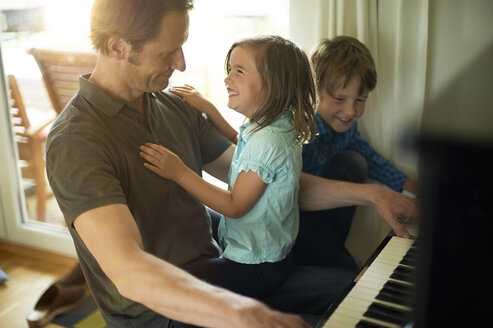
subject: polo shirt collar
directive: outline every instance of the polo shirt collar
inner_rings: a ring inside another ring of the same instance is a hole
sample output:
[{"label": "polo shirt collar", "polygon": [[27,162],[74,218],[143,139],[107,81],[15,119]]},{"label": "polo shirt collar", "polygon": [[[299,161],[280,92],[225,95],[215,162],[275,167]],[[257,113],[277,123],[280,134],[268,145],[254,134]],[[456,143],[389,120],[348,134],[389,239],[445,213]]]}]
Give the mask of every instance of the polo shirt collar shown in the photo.
[{"label": "polo shirt collar", "polygon": [[[122,110],[125,105],[127,105],[133,108],[136,106],[122,101],[116,100],[107,95],[105,92],[89,81],[90,73],[88,73],[79,77],[80,90],[79,93],[101,111],[110,117],[114,117],[116,115]],[[146,100],[155,96],[152,94],[144,94],[145,102]]]}]

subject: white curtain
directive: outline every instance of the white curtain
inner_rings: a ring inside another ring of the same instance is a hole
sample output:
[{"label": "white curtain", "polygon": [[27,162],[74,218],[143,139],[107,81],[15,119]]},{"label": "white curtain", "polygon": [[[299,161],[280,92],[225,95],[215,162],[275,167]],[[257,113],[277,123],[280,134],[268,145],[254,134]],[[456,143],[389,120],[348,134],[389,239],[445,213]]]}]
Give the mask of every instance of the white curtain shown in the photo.
[{"label": "white curtain", "polygon": [[[376,150],[389,159],[411,177],[416,178],[417,168],[417,155],[403,146],[403,138],[410,136],[418,131],[425,95],[428,31],[428,0],[291,0],[291,37],[300,43],[307,51],[311,51],[321,38],[332,38],[338,35],[347,35],[355,37],[368,46],[376,62],[378,79],[376,89],[370,93],[365,112],[359,122],[360,131],[370,142]],[[347,242],[348,248],[358,257],[364,261],[388,232],[389,228],[377,215],[373,208],[364,207],[358,209],[350,236]],[[307,15],[313,24],[307,24]],[[304,11],[302,15],[296,11]]]},{"label": "white curtain", "polygon": [[359,122],[361,131],[378,151],[391,160],[404,171],[414,177],[417,169],[415,156],[403,147],[403,139],[417,132],[423,107],[425,94],[428,23],[428,0],[320,0],[321,4],[321,37],[331,38],[337,35],[349,35],[355,37],[368,46],[376,62],[378,78],[377,88],[370,94],[365,113]]}]

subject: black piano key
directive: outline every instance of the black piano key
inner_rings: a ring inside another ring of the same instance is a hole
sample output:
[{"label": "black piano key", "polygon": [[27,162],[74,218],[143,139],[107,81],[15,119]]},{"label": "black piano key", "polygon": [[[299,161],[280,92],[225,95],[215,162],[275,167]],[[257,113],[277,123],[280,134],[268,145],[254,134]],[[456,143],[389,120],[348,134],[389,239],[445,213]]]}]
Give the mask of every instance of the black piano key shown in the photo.
[{"label": "black piano key", "polygon": [[394,273],[389,277],[396,280],[412,283],[412,278],[406,275],[405,275],[398,273]]},{"label": "black piano key", "polygon": [[408,257],[404,256],[402,260],[401,259],[400,264],[407,265],[407,266],[416,267],[417,263],[416,259],[411,258],[413,257]]},{"label": "black piano key", "polygon": [[412,299],[407,295],[400,295],[390,290],[390,291],[384,288],[383,288],[376,297],[376,299],[387,302],[400,305],[403,306],[411,307],[412,305]]},{"label": "black piano key", "polygon": [[411,257],[412,258],[416,258],[418,255],[418,249],[416,248],[410,248],[407,252],[405,256]]},{"label": "black piano key", "polygon": [[398,291],[398,292],[403,293],[409,296],[412,296],[414,292],[414,286],[413,286],[399,282],[400,281],[387,281],[384,286],[386,288]]},{"label": "black piano key", "polygon": [[419,241],[417,240],[415,240],[410,246],[407,252],[410,252],[414,253],[418,250],[419,246]]},{"label": "black piano key", "polygon": [[382,288],[393,292],[397,295],[405,296],[408,297],[412,296],[414,291],[414,287],[400,282],[398,281],[387,281]]},{"label": "black piano key", "polygon": [[405,267],[400,265],[398,265],[390,276],[390,278],[403,281],[412,283],[414,281],[415,275],[415,270],[412,268]]},{"label": "black piano key", "polygon": [[388,327],[384,326],[362,319],[357,323],[355,327],[358,328],[386,328]]},{"label": "black piano key", "polygon": [[394,272],[398,272],[404,274],[406,274],[412,276],[415,274],[416,270],[415,268],[406,267],[401,265],[399,265],[395,268]]},{"label": "black piano key", "polygon": [[403,326],[410,318],[411,312],[399,309],[389,306],[382,304],[372,303],[364,314],[363,317],[371,318]]},{"label": "black piano key", "polygon": [[411,247],[406,253],[403,258],[402,260],[409,261],[415,263],[416,263],[417,259],[417,248]]},{"label": "black piano key", "polygon": [[409,251],[405,254],[403,258],[406,259],[416,261],[417,259],[417,250],[412,252]]}]

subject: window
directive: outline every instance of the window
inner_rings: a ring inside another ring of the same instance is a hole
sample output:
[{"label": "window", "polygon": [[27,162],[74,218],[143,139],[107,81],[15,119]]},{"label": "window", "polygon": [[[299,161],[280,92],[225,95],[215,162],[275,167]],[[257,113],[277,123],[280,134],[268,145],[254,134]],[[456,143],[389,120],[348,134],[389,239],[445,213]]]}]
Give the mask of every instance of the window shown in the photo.
[{"label": "window", "polygon": [[[231,43],[240,38],[256,34],[278,34],[286,37],[288,33],[289,0],[279,0],[263,1],[259,0],[194,0],[194,8],[190,13],[191,18],[189,39],[184,48],[188,69],[184,72],[174,72],[170,85],[191,84],[218,107],[233,126],[239,126],[243,120],[242,116],[227,108],[227,96],[224,84],[224,60]],[[25,105],[39,108],[47,113],[53,111],[37,65],[32,56],[27,53],[28,49],[35,47],[52,49],[92,51],[89,36],[89,18],[92,1],[58,0],[22,1],[23,8],[13,6],[14,1],[1,2],[0,9],[5,19],[7,10],[19,10],[30,9],[27,11],[39,21],[40,13],[43,15],[41,31],[38,23],[20,30],[7,30],[2,33],[1,51],[4,75],[12,74],[16,76]],[[64,221],[53,197],[49,199],[46,223],[39,224],[35,211],[36,203],[32,196],[33,186],[28,184],[22,177],[19,171],[11,167],[9,177],[16,176],[20,178],[9,180],[12,184],[18,184],[18,188],[2,189],[1,200],[2,206],[6,209],[0,218],[5,222],[7,239],[21,239],[25,243],[43,244],[44,247],[57,247],[64,244],[50,246],[50,234],[62,231],[70,244],[64,225]],[[10,144],[9,149],[2,147],[0,157],[15,159],[12,155],[2,156],[15,146]],[[1,138],[2,144],[14,142],[7,137]],[[47,242],[41,241],[39,234],[45,234]],[[39,233],[36,237],[25,237],[32,233]],[[1,115],[0,120],[5,120],[8,115]],[[0,122],[4,127],[11,122]],[[2,175],[2,185],[5,179]],[[2,233],[0,224],[0,238]]]}]

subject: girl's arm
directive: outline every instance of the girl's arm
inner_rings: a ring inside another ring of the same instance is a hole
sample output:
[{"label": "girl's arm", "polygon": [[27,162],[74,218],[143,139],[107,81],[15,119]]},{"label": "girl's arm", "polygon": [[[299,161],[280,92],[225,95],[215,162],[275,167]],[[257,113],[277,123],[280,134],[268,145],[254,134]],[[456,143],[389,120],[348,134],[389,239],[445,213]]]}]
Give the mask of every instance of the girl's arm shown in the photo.
[{"label": "girl's arm", "polygon": [[208,118],[214,125],[218,131],[231,141],[237,145],[237,138],[238,134],[236,130],[228,123],[213,104],[202,96],[195,88],[189,85],[185,84],[184,86],[172,87],[169,90],[173,93],[181,97],[183,101],[201,112],[206,114]]},{"label": "girl's arm", "polygon": [[243,215],[251,209],[264,192],[266,185],[256,172],[250,171],[240,173],[231,191],[226,191],[207,182],[185,165],[177,155],[162,146],[150,143],[147,143],[140,147],[141,151],[140,155],[148,162],[143,165],[148,169],[160,176],[174,181],[204,204],[205,205],[226,216],[232,218],[237,218]]}]

